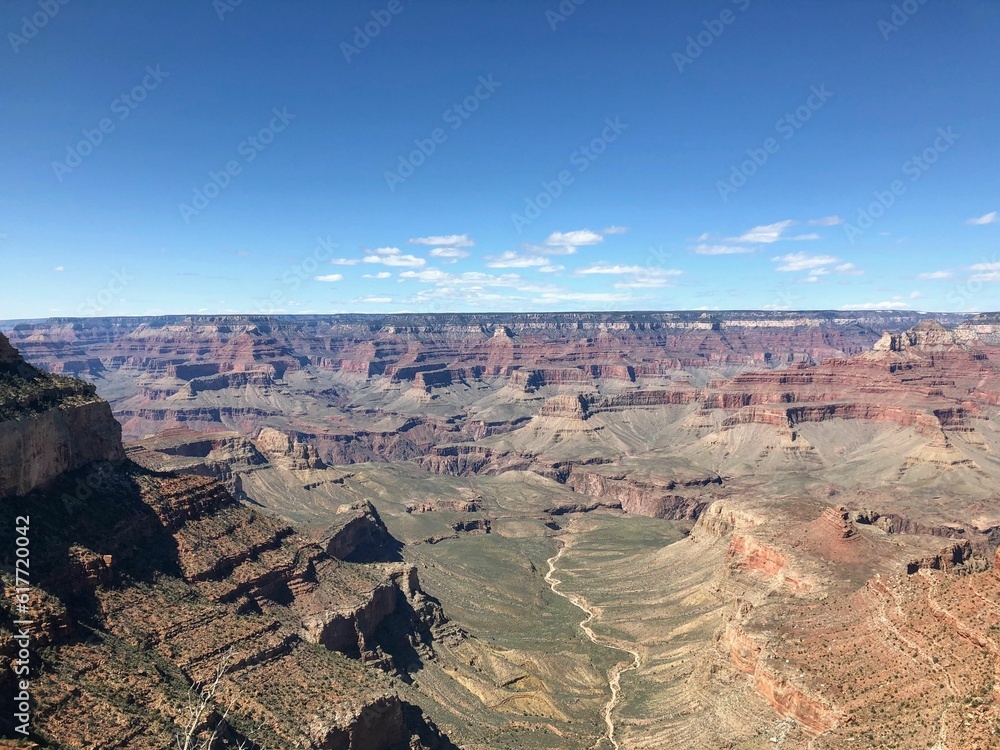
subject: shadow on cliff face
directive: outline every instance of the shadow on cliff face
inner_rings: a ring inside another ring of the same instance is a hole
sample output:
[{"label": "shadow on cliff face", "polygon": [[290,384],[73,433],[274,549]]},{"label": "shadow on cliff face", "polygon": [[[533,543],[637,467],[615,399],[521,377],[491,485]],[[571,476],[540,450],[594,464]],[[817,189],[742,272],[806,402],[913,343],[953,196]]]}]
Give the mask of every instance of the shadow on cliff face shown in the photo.
[{"label": "shadow on cliff face", "polygon": [[[14,539],[14,526],[27,519],[31,567],[31,585],[55,594],[74,610],[79,620],[98,613],[94,593],[98,586],[117,586],[124,581],[151,583],[159,574],[181,577],[176,541],[147,501],[148,489],[142,486],[141,479],[144,471],[127,462],[93,464],[83,469],[61,475],[53,484],[22,497],[4,498],[0,512],[0,534],[7,539]],[[0,550],[0,566],[13,569],[15,548],[9,545]]]},{"label": "shadow on cliff face", "polygon": [[402,554],[403,544],[386,531],[384,536],[380,537],[373,534],[369,540],[361,543],[353,553],[343,558],[347,562],[366,564],[375,563],[403,562],[404,558]]},{"label": "shadow on cliff face", "polygon": [[430,750],[459,750],[458,746],[453,743],[429,718],[424,715],[421,709],[417,706],[403,702],[402,707],[404,723],[419,740],[421,746]]},{"label": "shadow on cliff face", "polygon": [[412,684],[412,675],[422,670],[426,661],[435,658],[433,628],[446,622],[440,601],[422,591],[418,602],[412,601],[398,590],[395,611],[383,621],[374,634],[376,646],[390,658],[397,674],[405,683]]},{"label": "shadow on cliff face", "polygon": [[[0,662],[14,663],[16,644],[11,637],[22,629],[13,620],[31,620],[30,675],[38,675],[44,668],[44,654],[38,648],[80,645],[100,650],[104,648],[102,613],[97,596],[98,589],[153,581],[160,575],[180,577],[176,541],[145,499],[138,469],[127,462],[103,462],[63,474],[52,484],[27,495],[0,498],[0,538],[11,541],[0,548],[0,589],[5,585],[25,585],[31,592],[28,612],[18,615],[4,608],[0,613]],[[14,540],[22,535],[28,539],[28,568],[15,577],[17,555]],[[10,706],[16,685],[12,669],[5,669],[0,681],[0,694]],[[9,711],[0,718],[0,736],[14,737]],[[40,708],[32,697],[32,714]],[[171,675],[180,684],[180,674]],[[44,743],[39,735],[31,738]]]}]

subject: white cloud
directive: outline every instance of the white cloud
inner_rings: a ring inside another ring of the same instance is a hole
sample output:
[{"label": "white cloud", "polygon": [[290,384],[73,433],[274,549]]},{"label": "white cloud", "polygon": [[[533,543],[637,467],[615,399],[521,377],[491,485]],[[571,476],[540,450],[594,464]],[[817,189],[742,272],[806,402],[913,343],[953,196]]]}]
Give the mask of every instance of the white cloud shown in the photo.
[{"label": "white cloud", "polygon": [[604,235],[613,235],[624,234],[628,232],[628,227],[612,226],[603,230],[602,233]]},{"label": "white cloud", "polygon": [[776,242],[789,240],[796,241],[820,240],[820,235],[813,233],[788,237],[784,236],[785,232],[797,222],[790,220],[785,220],[774,224],[757,226],[749,230],[739,237],[730,239],[734,242],[745,243],[771,244]]},{"label": "white cloud", "polygon": [[634,274],[650,270],[641,266],[610,265],[603,263],[599,263],[589,267],[580,269],[575,273],[578,275],[611,275]]},{"label": "white cloud", "polygon": [[633,265],[611,265],[604,263],[599,263],[592,266],[578,270],[575,275],[601,275],[630,276],[631,278],[617,282],[614,286],[620,289],[659,288],[669,285],[672,279],[682,275],[682,271],[675,269],[668,269],[656,268]]},{"label": "white cloud", "polygon": [[728,245],[717,245],[701,244],[693,249],[695,254],[708,256],[727,255],[752,253],[756,249],[748,246]]},{"label": "white cloud", "polygon": [[391,247],[386,247],[373,250],[371,255],[366,256],[361,260],[367,264],[380,264],[397,267],[421,267],[426,264],[426,260],[409,254],[403,254],[399,248]]},{"label": "white cloud", "polygon": [[987,263],[981,263],[970,266],[969,270],[978,272],[969,277],[969,281],[986,282],[993,282],[1000,281],[1000,262],[989,262]]},{"label": "white cloud", "polygon": [[324,282],[337,282],[341,281],[344,277],[340,274],[331,274],[329,275],[323,275],[314,277],[315,281]]},{"label": "white cloud", "polygon": [[457,262],[457,260],[469,257],[470,253],[467,251],[454,247],[439,247],[430,251],[431,257],[441,258],[451,262]]},{"label": "white cloud", "polygon": [[967,224],[975,226],[980,226],[992,224],[1000,222],[1000,213],[994,211],[977,218],[972,218],[967,221]]},{"label": "white cloud", "polygon": [[486,265],[491,268],[521,268],[542,267],[549,266],[550,262],[547,258],[535,256],[524,256],[512,251],[508,251],[499,256],[493,257],[491,261]]},{"label": "white cloud", "polygon": [[948,270],[943,270],[939,271],[929,272],[919,274],[916,278],[923,280],[938,280],[951,278],[953,276],[953,272]]},{"label": "white cloud", "polygon": [[402,272],[399,276],[400,280],[414,280],[427,283],[436,283],[450,277],[451,275],[439,269],[427,269],[422,271],[408,271]]},{"label": "white cloud", "polygon": [[892,310],[904,308],[910,308],[909,304],[893,299],[895,300],[874,303],[870,302],[866,303],[843,305],[838,309],[847,311],[856,310]]},{"label": "white cloud", "polygon": [[362,278],[372,279],[383,280],[391,278],[392,274],[389,272],[385,271],[383,272],[379,272],[375,274],[363,274]]},{"label": "white cloud", "polygon": [[570,301],[577,302],[622,302],[632,299],[631,295],[625,294],[601,293],[557,292],[546,292],[532,301],[542,304],[547,304]]},{"label": "white cloud", "polygon": [[839,263],[840,259],[833,256],[823,255],[808,255],[802,252],[799,252],[773,257],[773,261],[781,264],[775,269],[780,272],[797,272],[815,269]]},{"label": "white cloud", "polygon": [[65,270],[64,266],[57,266],[52,269],[57,272],[62,272]]},{"label": "white cloud", "polygon": [[649,289],[666,287],[670,285],[671,280],[671,276],[655,276],[641,277],[637,276],[630,280],[615,283],[614,287],[620,289],[640,289],[644,288]]},{"label": "white cloud", "polygon": [[810,226],[835,226],[843,224],[844,220],[840,217],[836,215],[810,220],[805,223]]},{"label": "white cloud", "polygon": [[550,235],[544,243],[549,246],[592,246],[602,243],[604,238],[602,234],[587,230],[578,230],[567,232],[557,232]]},{"label": "white cloud", "polygon": [[559,265],[547,265],[538,268],[538,271],[544,273],[554,273],[559,272],[565,270],[565,266]]},{"label": "white cloud", "polygon": [[451,235],[433,236],[418,238],[410,238],[409,243],[429,246],[433,246],[439,248],[463,248],[472,247],[476,244],[467,234],[460,235]]},{"label": "white cloud", "polygon": [[389,304],[393,302],[393,298],[387,297],[368,296],[352,300],[356,303],[369,304]]},{"label": "white cloud", "polygon": [[555,232],[548,237],[542,247],[530,247],[533,251],[546,254],[563,254],[568,255],[577,253],[578,246],[592,246],[602,243],[604,239],[603,234],[587,230],[575,230],[567,232]]},{"label": "white cloud", "polygon": [[835,272],[840,274],[853,275],[857,276],[864,275],[864,272],[858,268],[852,263],[844,263],[836,266],[834,269]]},{"label": "white cloud", "polygon": [[786,220],[769,225],[763,225],[752,228],[739,237],[734,240],[738,242],[770,244],[781,240],[784,232],[795,223],[791,220]]},{"label": "white cloud", "polygon": [[358,265],[362,261],[359,259],[355,259],[337,258],[330,261],[331,264],[336,265],[347,266],[351,266]]}]

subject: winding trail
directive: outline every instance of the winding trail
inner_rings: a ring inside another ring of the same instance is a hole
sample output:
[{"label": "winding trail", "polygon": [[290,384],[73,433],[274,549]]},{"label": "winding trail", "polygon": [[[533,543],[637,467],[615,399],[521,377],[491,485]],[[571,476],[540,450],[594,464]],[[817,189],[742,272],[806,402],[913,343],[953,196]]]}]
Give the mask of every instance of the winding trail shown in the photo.
[{"label": "winding trail", "polygon": [[599,637],[589,625],[598,614],[589,605],[586,599],[581,595],[563,593],[556,588],[563,582],[554,577],[556,564],[568,548],[568,544],[562,542],[557,554],[548,559],[549,572],[543,577],[554,593],[568,601],[588,616],[578,625],[595,645],[628,654],[633,658],[631,663],[622,662],[615,665],[608,674],[608,680],[611,691],[611,697],[604,709],[604,718],[607,728],[605,735],[598,740],[594,747],[599,746],[606,736],[615,750],[620,750],[620,746],[615,737],[616,728],[613,713],[621,699],[621,678],[623,674],[637,669],[642,665],[639,653],[619,644],[611,639]]}]

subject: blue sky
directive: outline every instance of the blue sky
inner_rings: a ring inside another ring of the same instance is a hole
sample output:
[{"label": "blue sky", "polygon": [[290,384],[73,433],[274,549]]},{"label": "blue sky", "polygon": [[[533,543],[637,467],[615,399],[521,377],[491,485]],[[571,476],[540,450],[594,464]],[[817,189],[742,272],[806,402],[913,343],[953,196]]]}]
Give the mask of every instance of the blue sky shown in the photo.
[{"label": "blue sky", "polygon": [[811,309],[887,307],[926,310],[1000,309],[999,97],[1000,8],[991,0],[958,3],[851,0],[656,2],[473,0],[277,1],[15,0],[0,5],[0,271],[3,275],[0,318],[130,314],[260,312],[306,313],[482,310]]}]

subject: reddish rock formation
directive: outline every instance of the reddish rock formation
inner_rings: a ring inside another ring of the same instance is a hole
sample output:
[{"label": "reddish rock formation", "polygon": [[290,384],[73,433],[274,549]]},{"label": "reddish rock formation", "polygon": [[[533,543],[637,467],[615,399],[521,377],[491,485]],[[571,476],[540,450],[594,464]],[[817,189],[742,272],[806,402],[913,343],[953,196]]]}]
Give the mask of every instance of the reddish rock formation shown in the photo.
[{"label": "reddish rock formation", "polygon": [[787,428],[804,423],[840,419],[890,422],[932,435],[943,431],[972,431],[971,421],[982,416],[977,401],[989,403],[989,397],[981,393],[1000,381],[1000,369],[991,358],[991,352],[930,320],[902,334],[886,334],[871,352],[849,359],[830,358],[818,365],[797,365],[785,371],[758,371],[741,374],[728,381],[712,381],[702,397],[702,408],[738,410],[723,423],[727,426],[755,423]]},{"label": "reddish rock formation", "polygon": [[727,558],[731,560],[732,565],[748,571],[758,571],[770,576],[776,576],[784,570],[788,563],[787,556],[753,538],[740,534],[733,534],[727,553]]},{"label": "reddish rock formation", "polygon": [[[436,745],[442,738],[417,710],[407,706],[367,664],[395,672],[411,668],[411,654],[432,658],[434,633],[461,634],[448,628],[439,605],[421,591],[415,568],[398,564],[346,565],[284,524],[241,505],[216,480],[196,475],[172,476],[121,462],[123,447],[106,452],[98,438],[109,415],[86,385],[48,378],[25,367],[0,340],[3,374],[0,404],[0,430],[13,424],[23,440],[2,456],[8,462],[22,459],[28,467],[19,475],[31,480],[4,486],[18,493],[4,498],[4,517],[31,517],[31,614],[35,664],[32,672],[33,728],[60,747],[171,747],[187,718],[183,695],[225,667],[219,693],[204,720],[217,723],[225,704],[231,710],[221,738],[231,746],[252,744],[246,732],[259,725],[254,741],[267,746],[390,750],[400,746],[426,747],[420,737]],[[331,652],[307,645],[311,639],[321,643],[313,624],[333,612],[356,635],[353,641],[326,639]],[[0,688],[7,694],[18,648],[6,616],[0,627]],[[28,446],[47,442],[57,460],[34,469],[38,457]],[[50,430],[51,413],[65,411],[70,429],[63,435]],[[201,450],[198,444],[173,435],[160,447]],[[0,731],[10,731],[10,713],[0,715]],[[5,590],[13,586],[14,576],[0,571]],[[97,447],[89,454],[80,443],[88,440]],[[66,474],[87,467],[84,477]]]}]

